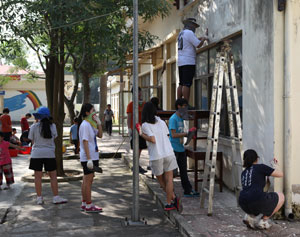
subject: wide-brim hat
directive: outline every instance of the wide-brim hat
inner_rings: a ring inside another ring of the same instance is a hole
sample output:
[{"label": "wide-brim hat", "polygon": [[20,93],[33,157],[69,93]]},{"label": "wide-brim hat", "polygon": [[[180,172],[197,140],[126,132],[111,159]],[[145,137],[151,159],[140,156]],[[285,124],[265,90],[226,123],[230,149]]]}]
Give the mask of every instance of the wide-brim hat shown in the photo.
[{"label": "wide-brim hat", "polygon": [[196,28],[197,28],[201,25],[197,24],[197,23],[195,18],[188,18],[184,20],[181,22],[185,25],[192,25]]},{"label": "wide-brim hat", "polygon": [[36,113],[33,113],[34,117],[37,119],[49,118],[50,116],[50,110],[46,107],[43,106],[39,107]]}]

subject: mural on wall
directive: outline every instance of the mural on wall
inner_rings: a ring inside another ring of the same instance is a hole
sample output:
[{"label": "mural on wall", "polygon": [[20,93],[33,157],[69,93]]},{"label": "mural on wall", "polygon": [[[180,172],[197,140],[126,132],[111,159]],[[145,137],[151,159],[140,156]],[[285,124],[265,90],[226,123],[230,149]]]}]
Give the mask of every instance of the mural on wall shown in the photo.
[{"label": "mural on wall", "polygon": [[24,95],[25,93],[31,102],[32,102],[34,109],[35,110],[41,106],[42,106],[42,104],[39,98],[36,93],[30,90],[19,90],[19,92],[20,92]]},{"label": "mural on wall", "polygon": [[24,116],[27,113],[32,113],[36,111],[41,105],[47,106],[46,92],[43,90],[37,90],[33,91],[31,90],[6,90],[6,92],[4,98],[4,107],[5,107],[9,108],[12,121],[20,121],[20,118]]},{"label": "mural on wall", "polygon": [[19,90],[22,94],[10,97],[11,98],[5,98],[4,101],[4,107],[9,108],[10,112],[14,111],[19,110],[25,107],[26,107],[26,98],[27,98],[32,102],[34,110],[35,110],[41,106],[42,106],[42,104],[40,100],[36,94],[33,91],[29,90]]}]

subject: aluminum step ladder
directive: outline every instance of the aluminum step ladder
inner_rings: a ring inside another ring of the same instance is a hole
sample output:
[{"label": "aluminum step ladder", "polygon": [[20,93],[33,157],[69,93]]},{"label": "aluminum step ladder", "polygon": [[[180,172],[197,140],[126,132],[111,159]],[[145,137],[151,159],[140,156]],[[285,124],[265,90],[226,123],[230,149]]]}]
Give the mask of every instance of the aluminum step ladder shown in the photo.
[{"label": "aluminum step ladder", "polygon": [[[213,87],[210,111],[208,134],[206,153],[204,167],[204,174],[203,181],[200,193],[200,207],[204,209],[204,205],[206,194],[208,194],[208,215],[212,215],[215,178],[218,143],[220,126],[220,120],[222,100],[223,84],[225,80],[226,99],[230,132],[230,137],[232,149],[232,170],[236,197],[238,200],[239,193],[241,189],[241,184],[240,175],[242,171],[242,130],[238,98],[233,55],[229,52],[231,51],[230,40],[222,42],[217,53],[215,64],[213,83]],[[239,156],[237,156],[237,143],[238,145]],[[207,187],[208,179],[209,181],[209,187]],[[229,75],[229,66],[230,68],[230,78]]]}]

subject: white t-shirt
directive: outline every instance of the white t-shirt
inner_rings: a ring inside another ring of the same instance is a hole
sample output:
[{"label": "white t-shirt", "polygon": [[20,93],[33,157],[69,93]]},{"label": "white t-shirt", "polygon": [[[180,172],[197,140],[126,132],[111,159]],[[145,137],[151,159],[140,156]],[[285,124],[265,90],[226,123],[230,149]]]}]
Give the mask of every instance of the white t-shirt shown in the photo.
[{"label": "white t-shirt", "polygon": [[87,157],[85,151],[83,143],[83,140],[88,141],[88,144],[90,156],[92,160],[99,160],[99,154],[97,144],[96,136],[98,132],[98,130],[93,127],[92,126],[90,123],[84,120],[81,124],[79,128],[79,132],[80,150],[80,161],[82,162],[87,161]]},{"label": "white t-shirt", "polygon": [[150,161],[154,160],[158,160],[167,157],[171,156],[175,156],[168,136],[169,132],[168,128],[165,122],[160,119],[159,117],[155,116],[155,117],[157,121],[155,124],[148,123],[146,122],[142,124],[142,131],[148,136],[154,136],[155,138],[156,143],[149,142],[147,141],[148,150]]},{"label": "white t-shirt", "polygon": [[191,65],[195,65],[196,63],[196,48],[200,43],[201,42],[196,36],[194,32],[188,29],[183,29],[185,30],[181,31],[178,37],[178,66]]},{"label": "white t-shirt", "polygon": [[51,130],[52,138],[44,138],[41,134],[41,123],[40,122],[33,124],[30,128],[28,138],[33,141],[33,144],[31,154],[31,158],[55,158],[55,145],[54,140],[57,136],[57,132],[55,124],[52,124],[50,128]]}]

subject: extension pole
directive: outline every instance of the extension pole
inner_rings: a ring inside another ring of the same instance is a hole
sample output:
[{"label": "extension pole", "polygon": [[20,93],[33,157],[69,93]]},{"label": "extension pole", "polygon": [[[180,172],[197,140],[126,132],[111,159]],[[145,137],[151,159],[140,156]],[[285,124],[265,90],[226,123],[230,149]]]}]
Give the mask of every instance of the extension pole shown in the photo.
[{"label": "extension pole", "polygon": [[134,19],[133,26],[133,131],[132,129],[133,135],[133,197],[132,220],[134,222],[140,222],[139,209],[139,140],[138,142],[139,136],[137,131],[135,128],[135,124],[139,122],[138,115],[139,115],[138,108],[138,0],[133,0],[133,15]]}]

